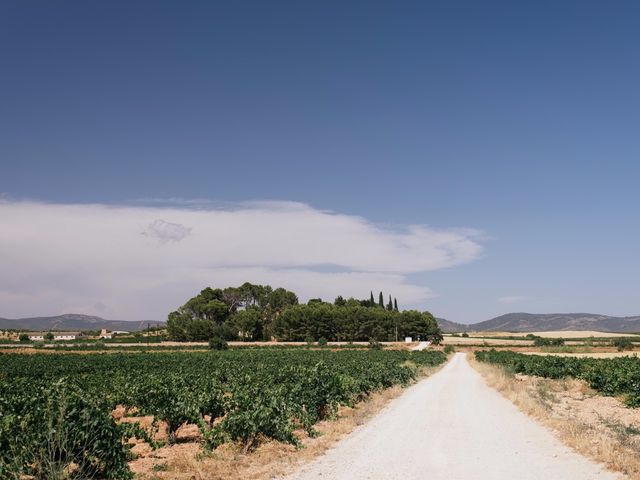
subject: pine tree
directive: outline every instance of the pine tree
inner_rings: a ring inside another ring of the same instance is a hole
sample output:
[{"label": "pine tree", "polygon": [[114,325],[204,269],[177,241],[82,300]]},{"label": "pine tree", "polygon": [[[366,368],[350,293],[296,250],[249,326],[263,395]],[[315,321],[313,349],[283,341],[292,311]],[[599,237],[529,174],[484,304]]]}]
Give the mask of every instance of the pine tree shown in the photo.
[{"label": "pine tree", "polygon": [[383,308],[384,308],[384,304],[383,293],[381,292],[380,291],[379,296],[378,305]]},{"label": "pine tree", "polygon": [[394,311],[398,312],[399,311],[397,301],[397,300],[394,296]]},{"label": "pine tree", "polygon": [[389,311],[393,311],[393,304],[392,299],[390,294],[389,297],[389,301],[387,305],[387,310]]}]

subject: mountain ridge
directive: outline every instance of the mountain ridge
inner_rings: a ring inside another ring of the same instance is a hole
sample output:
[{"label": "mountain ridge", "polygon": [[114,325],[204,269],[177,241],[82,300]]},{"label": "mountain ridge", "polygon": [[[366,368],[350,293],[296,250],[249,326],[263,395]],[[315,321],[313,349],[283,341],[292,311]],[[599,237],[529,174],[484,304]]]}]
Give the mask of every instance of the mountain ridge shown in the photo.
[{"label": "mountain ridge", "polygon": [[466,331],[497,331],[518,332],[552,331],[589,330],[616,333],[633,333],[640,332],[640,316],[617,317],[607,315],[587,313],[559,313],[537,314],[522,312],[514,312],[498,316],[491,319],[468,325],[449,321],[445,319],[437,319],[444,333],[450,333]]},{"label": "mountain ridge", "polygon": [[8,330],[67,331],[74,331],[97,330],[106,329],[111,331],[115,330],[130,331],[140,331],[145,329],[148,323],[155,325],[165,322],[147,320],[139,321],[109,320],[96,316],[70,313],[55,316],[33,317],[28,317],[16,319],[0,318],[0,329]]}]

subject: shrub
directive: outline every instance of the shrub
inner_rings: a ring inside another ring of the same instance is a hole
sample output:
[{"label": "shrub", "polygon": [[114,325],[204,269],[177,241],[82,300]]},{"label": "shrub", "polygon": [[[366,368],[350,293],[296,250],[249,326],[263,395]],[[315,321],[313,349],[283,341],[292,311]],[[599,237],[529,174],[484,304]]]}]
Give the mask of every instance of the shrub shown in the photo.
[{"label": "shrub", "polygon": [[215,350],[226,350],[228,349],[228,345],[227,341],[220,337],[214,337],[209,340],[209,348]]},{"label": "shrub", "polygon": [[30,341],[29,336],[25,333],[23,333],[19,335],[19,341],[22,342],[28,342]]},{"label": "shrub", "polygon": [[446,355],[448,355],[456,351],[452,345],[445,345],[443,351]]},{"label": "shrub", "polygon": [[368,348],[372,349],[373,350],[382,350],[383,346],[380,342],[374,339],[370,339],[369,342]]},{"label": "shrub", "polygon": [[467,332],[463,332],[465,333],[462,333],[462,337],[469,337],[469,334]]},{"label": "shrub", "polygon": [[327,340],[326,338],[322,337],[318,340],[318,345],[321,346],[327,346],[328,341]]},{"label": "shrub", "polygon": [[91,478],[130,479],[132,476],[127,464],[128,447],[122,443],[122,427],[116,425],[113,418],[100,402],[95,402],[88,398],[83,389],[61,380],[50,386],[37,386],[27,390],[25,385],[15,391],[1,391],[5,403],[3,420],[0,424],[0,478],[33,478],[38,480],[61,479],[77,480]]},{"label": "shrub", "polygon": [[546,346],[560,346],[564,345],[565,341],[563,338],[546,338],[534,336],[534,345],[537,346],[541,347]]},{"label": "shrub", "polygon": [[623,338],[618,338],[613,340],[612,345],[616,347],[618,351],[631,350],[634,348],[633,342],[628,338],[621,337]]}]

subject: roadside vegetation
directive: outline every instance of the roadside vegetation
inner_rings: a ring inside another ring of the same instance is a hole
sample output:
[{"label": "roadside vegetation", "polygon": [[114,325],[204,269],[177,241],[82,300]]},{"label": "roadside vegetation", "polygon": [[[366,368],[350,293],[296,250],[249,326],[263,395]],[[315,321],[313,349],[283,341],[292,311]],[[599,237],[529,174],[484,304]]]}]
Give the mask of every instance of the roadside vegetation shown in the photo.
[{"label": "roadside vegetation", "polygon": [[582,454],[606,465],[610,469],[624,473],[627,479],[640,479],[640,409],[630,408],[617,398],[604,396],[590,387],[586,381],[569,376],[558,378],[550,378],[520,373],[509,364],[478,361],[472,358],[470,364],[478,370],[488,383],[516,405],[519,409],[532,416],[551,429],[564,443]]},{"label": "roadside vegetation", "polygon": [[512,372],[527,375],[556,379],[570,377],[586,381],[589,386],[600,393],[607,396],[622,396],[629,407],[640,407],[640,360],[636,357],[624,357],[608,359],[524,355],[516,352],[489,350],[491,351],[476,351],[475,358],[479,361],[502,365]]}]

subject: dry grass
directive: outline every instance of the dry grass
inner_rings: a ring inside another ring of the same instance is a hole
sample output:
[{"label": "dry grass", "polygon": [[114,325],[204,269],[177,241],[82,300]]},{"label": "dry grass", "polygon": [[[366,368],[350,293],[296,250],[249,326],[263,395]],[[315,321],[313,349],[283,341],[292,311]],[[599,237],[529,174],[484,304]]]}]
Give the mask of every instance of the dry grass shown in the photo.
[{"label": "dry grass", "polygon": [[591,352],[584,352],[576,351],[575,353],[569,352],[547,352],[543,351],[531,352],[519,352],[524,354],[533,355],[553,356],[576,357],[601,358],[614,358],[630,356],[638,357],[638,352],[630,351],[619,352],[615,351],[596,351],[593,348]]},{"label": "dry grass", "polygon": [[[149,452],[129,464],[139,480],[227,480],[231,479],[262,480],[277,478],[287,474],[316,458],[381,410],[393,399],[399,396],[403,391],[402,387],[396,386],[373,394],[352,408],[340,407],[337,419],[323,421],[314,426],[319,434],[313,439],[301,431],[296,432],[302,443],[302,448],[298,449],[291,445],[267,440],[250,453],[244,453],[241,445],[227,444],[223,445],[211,453],[204,453],[198,443],[184,443],[162,448],[154,452]],[[442,366],[421,370],[421,377],[429,376],[439,370]]]},{"label": "dry grass", "polygon": [[516,345],[531,346],[535,343],[530,340],[494,339],[496,338],[485,338],[477,336],[463,337],[456,337],[449,335],[444,335],[443,344],[448,345],[481,345],[483,344],[487,346],[512,346]]},{"label": "dry grass", "polygon": [[510,400],[521,410],[550,428],[561,441],[578,452],[592,459],[605,464],[609,469],[624,473],[631,479],[640,479],[640,410],[626,408],[618,399],[599,396],[582,381],[572,379],[554,380],[510,374],[502,367],[479,362],[470,357],[470,363],[485,379],[489,385],[497,390]]}]

